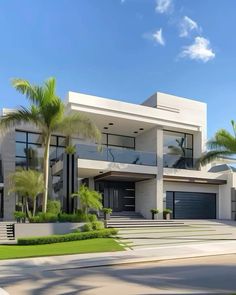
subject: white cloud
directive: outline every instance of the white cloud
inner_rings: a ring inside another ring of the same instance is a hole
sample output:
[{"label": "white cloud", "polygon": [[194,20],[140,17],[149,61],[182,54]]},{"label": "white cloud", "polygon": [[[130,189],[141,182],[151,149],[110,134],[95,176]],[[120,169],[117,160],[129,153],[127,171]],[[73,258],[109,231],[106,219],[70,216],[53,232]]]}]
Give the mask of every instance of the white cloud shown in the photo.
[{"label": "white cloud", "polygon": [[163,37],[162,30],[162,28],[161,28],[152,34],[152,39],[156,42],[163,46],[165,45],[165,41]]},{"label": "white cloud", "polygon": [[161,13],[161,14],[171,12],[173,8],[173,4],[172,0],[157,0],[156,5],[156,9],[155,7],[156,12]]},{"label": "white cloud", "polygon": [[200,60],[204,62],[208,62],[210,60],[215,58],[215,54],[213,51],[213,50],[210,45],[210,41],[207,39],[199,36],[197,37],[196,37],[193,44],[188,46],[185,46],[180,56],[183,57],[187,57],[193,60]]},{"label": "white cloud", "polygon": [[200,29],[197,23],[187,16],[184,16],[184,17],[181,22],[180,25],[180,32],[179,36],[182,37],[187,37],[190,33],[191,31],[196,30],[194,31],[199,31]]}]

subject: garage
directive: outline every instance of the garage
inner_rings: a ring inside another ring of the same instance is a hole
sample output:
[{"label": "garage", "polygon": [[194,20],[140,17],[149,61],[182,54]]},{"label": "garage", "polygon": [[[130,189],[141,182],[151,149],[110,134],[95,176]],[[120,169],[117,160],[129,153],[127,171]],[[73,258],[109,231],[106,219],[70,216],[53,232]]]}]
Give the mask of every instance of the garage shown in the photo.
[{"label": "garage", "polygon": [[172,217],[174,219],[216,219],[216,194],[212,193],[188,192],[179,192],[167,191],[166,194],[166,208],[173,210]]}]

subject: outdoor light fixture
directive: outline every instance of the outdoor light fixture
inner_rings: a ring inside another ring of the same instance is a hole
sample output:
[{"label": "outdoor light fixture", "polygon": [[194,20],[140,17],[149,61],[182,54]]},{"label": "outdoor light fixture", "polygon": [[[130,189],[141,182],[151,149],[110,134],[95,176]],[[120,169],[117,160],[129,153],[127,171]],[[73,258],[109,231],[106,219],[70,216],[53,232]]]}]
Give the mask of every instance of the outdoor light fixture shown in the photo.
[{"label": "outdoor light fixture", "polygon": [[107,124],[111,126],[115,124],[113,123],[109,123],[110,124]]},{"label": "outdoor light fixture", "polygon": [[108,127],[104,127],[104,129],[108,129]]},{"label": "outdoor light fixture", "polygon": [[144,128],[139,128],[140,131],[144,130]]},{"label": "outdoor light fixture", "polygon": [[139,131],[134,131],[135,134],[139,133],[137,132]]}]

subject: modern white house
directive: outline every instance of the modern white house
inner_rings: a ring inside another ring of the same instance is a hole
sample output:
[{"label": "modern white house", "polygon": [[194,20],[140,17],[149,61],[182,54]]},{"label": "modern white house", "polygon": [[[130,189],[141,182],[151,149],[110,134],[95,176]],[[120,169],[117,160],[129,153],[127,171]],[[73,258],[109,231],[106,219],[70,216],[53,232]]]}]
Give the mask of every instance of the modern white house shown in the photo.
[{"label": "modern white house", "polygon": [[[157,92],[140,105],[73,92],[69,92],[65,102],[67,112],[80,112],[89,117],[98,127],[102,133],[102,150],[98,150],[97,144],[77,138],[73,140],[77,148],[76,154],[68,155],[64,153],[65,142],[64,137],[57,134],[52,138],[50,194],[52,198],[60,199],[65,211],[70,212],[74,205],[71,198],[71,193],[77,189],[80,183],[84,183],[100,192],[103,196],[103,206],[112,208],[113,212],[134,211],[140,213],[146,218],[151,218],[150,208],[158,208],[161,213],[165,207],[173,210],[172,219],[236,219],[236,196],[235,192],[236,180],[234,169],[227,165],[219,165],[215,163],[213,168],[209,166],[199,168],[198,159],[205,150],[205,145],[207,138],[207,105],[202,102]],[[8,195],[8,182],[7,175],[18,166],[29,167],[37,167],[37,160],[42,154],[40,135],[35,129],[29,126],[20,127],[1,137],[1,166],[2,174],[0,186],[0,214],[3,219],[10,220],[19,199],[13,195]],[[3,114],[9,110],[3,109]]]}]

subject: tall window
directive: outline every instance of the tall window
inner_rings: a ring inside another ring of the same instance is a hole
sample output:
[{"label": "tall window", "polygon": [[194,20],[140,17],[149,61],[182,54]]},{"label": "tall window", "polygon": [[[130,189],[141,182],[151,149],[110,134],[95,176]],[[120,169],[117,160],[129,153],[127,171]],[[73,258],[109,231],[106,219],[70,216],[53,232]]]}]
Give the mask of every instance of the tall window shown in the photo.
[{"label": "tall window", "polygon": [[[16,166],[40,170],[42,167],[43,152],[44,152],[42,145],[42,137],[40,133],[35,132],[31,132],[16,130]],[[64,150],[65,144],[65,137],[53,135],[51,138],[50,154],[54,153],[56,156]]]},{"label": "tall window", "polygon": [[183,169],[192,168],[193,164],[193,135],[191,134],[177,132],[171,131],[164,131],[164,166],[166,167],[181,168]]}]

